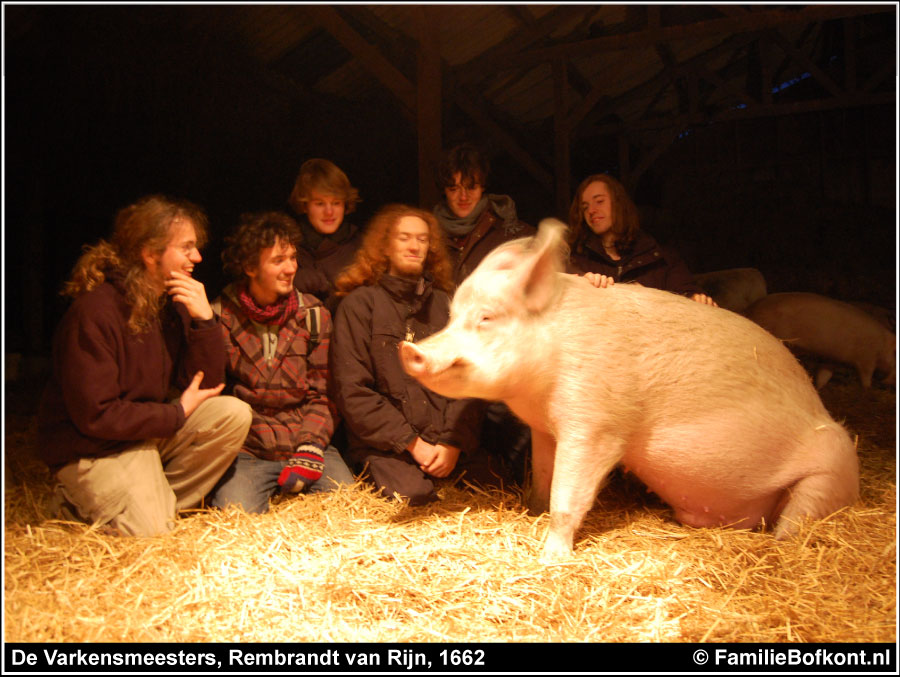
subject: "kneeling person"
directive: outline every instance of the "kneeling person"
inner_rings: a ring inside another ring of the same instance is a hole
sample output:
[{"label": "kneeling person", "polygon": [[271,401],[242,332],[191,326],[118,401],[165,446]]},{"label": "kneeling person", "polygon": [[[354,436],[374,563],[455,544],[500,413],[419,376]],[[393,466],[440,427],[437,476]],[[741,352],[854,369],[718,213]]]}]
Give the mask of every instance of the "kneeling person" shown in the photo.
[{"label": "kneeling person", "polygon": [[301,234],[295,222],[284,213],[245,214],[236,232],[228,240],[223,256],[226,273],[234,279],[212,306],[220,318],[225,343],[227,379],[231,393],[252,406],[253,418],[250,431],[235,461],[209,496],[210,505],[223,508],[232,503],[253,514],[267,512],[270,497],[279,491],[289,493],[329,491],[342,484],[352,484],[355,480],[336,449],[328,445],[335,427],[327,392],[329,343],[332,329],[330,314],[314,296],[296,291],[292,285],[297,268],[296,253]]},{"label": "kneeling person", "polygon": [[219,396],[224,384],[224,352],[219,329],[202,284],[191,276],[206,237],[206,216],[200,208],[190,203],[153,194],[118,212],[112,237],[85,250],[63,292],[75,299],[61,320],[53,340],[53,372],[42,401],[39,418],[40,454],[58,479],[57,496],[68,515],[109,527],[126,536],[155,536],[173,529],[176,510],[196,507],[231,464],[251,424],[249,406],[233,397]]},{"label": "kneeling person", "polygon": [[449,322],[449,293],[452,288],[451,268],[437,221],[430,213],[404,205],[389,205],[378,211],[369,226],[355,260],[336,281],[337,295],[344,297],[337,309],[331,359],[333,396],[346,423],[350,440],[347,456],[360,472],[366,467],[384,497],[400,496],[417,506],[437,499],[432,478],[447,478],[455,469],[462,453],[465,464],[476,451],[483,405],[479,400],[451,400],[428,390],[403,371],[398,353],[399,342],[419,340],[442,329]]}]

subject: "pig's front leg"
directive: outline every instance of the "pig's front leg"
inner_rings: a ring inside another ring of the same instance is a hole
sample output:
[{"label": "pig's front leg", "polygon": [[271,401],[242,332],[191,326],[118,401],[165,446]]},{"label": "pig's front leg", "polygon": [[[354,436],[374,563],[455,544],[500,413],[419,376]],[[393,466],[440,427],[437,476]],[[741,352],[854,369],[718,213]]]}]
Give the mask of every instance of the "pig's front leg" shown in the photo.
[{"label": "pig's front leg", "polygon": [[538,515],[548,511],[550,507],[551,485],[554,469],[554,462],[556,446],[556,440],[551,434],[531,428],[532,452],[531,464],[532,468],[531,482],[527,494],[527,506],[532,513]]},{"label": "pig's front leg", "polygon": [[561,435],[558,441],[551,492],[550,511],[550,524],[541,559],[547,564],[571,557],[575,532],[581,524],[585,515],[592,505],[602,481],[621,459],[624,445],[622,440],[612,435],[594,439],[589,437]]}]

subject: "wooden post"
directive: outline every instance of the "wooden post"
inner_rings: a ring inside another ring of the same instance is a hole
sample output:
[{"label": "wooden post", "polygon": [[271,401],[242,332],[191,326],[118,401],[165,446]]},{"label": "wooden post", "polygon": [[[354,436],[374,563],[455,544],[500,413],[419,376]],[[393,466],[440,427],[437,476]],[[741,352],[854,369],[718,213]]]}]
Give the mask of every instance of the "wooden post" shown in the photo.
[{"label": "wooden post", "polygon": [[570,150],[570,135],[568,123],[567,97],[568,83],[567,65],[564,58],[560,58],[553,60],[554,101],[554,147],[556,184],[555,189],[556,197],[555,204],[557,214],[564,218],[571,199],[570,190],[571,181],[570,176],[571,171]]},{"label": "wooden post", "polygon": [[418,170],[420,207],[430,210],[440,198],[434,182],[434,170],[439,159],[442,145],[442,67],[437,22],[438,7],[417,6],[416,11],[418,30],[416,108],[418,148]]},{"label": "wooden post", "polygon": [[631,171],[630,164],[630,148],[626,132],[622,131],[617,137],[618,147],[619,181],[630,191],[632,188],[630,175]]}]

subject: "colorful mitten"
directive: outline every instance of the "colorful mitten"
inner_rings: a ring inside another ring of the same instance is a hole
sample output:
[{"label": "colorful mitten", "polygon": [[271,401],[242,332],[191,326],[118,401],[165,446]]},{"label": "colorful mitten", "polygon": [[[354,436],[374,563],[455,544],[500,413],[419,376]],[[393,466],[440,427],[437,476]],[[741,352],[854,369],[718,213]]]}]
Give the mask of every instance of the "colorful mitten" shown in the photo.
[{"label": "colorful mitten", "polygon": [[324,459],[323,450],[314,444],[304,443],[299,446],[279,475],[278,482],[283,492],[299,493],[305,490],[320,478],[324,470]]}]

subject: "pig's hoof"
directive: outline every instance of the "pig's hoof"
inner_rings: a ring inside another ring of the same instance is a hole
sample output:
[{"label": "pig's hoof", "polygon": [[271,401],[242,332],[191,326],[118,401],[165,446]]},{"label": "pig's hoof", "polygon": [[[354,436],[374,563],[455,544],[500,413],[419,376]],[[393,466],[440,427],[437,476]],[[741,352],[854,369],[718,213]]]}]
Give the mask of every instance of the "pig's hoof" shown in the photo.
[{"label": "pig's hoof", "polygon": [[568,544],[552,537],[549,537],[545,543],[540,560],[542,564],[549,565],[556,564],[573,559],[574,555],[573,548]]}]

